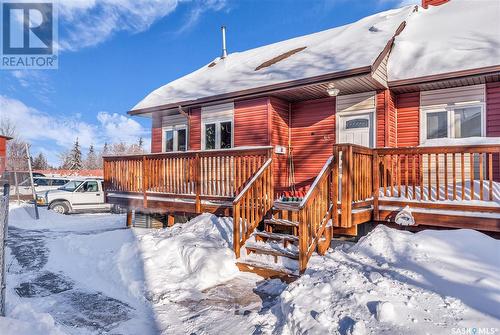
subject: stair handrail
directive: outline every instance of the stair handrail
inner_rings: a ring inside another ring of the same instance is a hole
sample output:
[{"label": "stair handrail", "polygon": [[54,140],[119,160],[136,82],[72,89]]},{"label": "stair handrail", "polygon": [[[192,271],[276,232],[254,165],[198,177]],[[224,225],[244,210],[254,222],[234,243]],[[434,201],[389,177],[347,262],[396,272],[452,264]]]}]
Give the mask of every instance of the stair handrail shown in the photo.
[{"label": "stair handrail", "polygon": [[315,249],[322,235],[325,233],[326,227],[334,211],[334,207],[332,202],[331,195],[333,180],[336,176],[332,176],[336,170],[334,168],[335,161],[334,156],[330,156],[326,162],[302,201],[299,206],[298,218],[299,222],[299,270],[301,273],[305,271],[308,261]]},{"label": "stair handrail", "polygon": [[333,159],[333,156],[330,156],[322,168],[322,169],[316,178],[303,199],[302,200],[299,205],[299,210],[303,208],[307,203],[311,197],[314,192],[316,192],[318,183],[323,177],[332,163]]},{"label": "stair handrail", "polygon": [[[233,201],[233,247],[237,259],[240,255],[240,249],[253,232],[260,222],[264,219],[264,215],[272,208],[274,200],[274,190],[272,168],[272,158],[269,158],[261,167],[249,181]],[[246,228],[241,231],[241,224]]]}]

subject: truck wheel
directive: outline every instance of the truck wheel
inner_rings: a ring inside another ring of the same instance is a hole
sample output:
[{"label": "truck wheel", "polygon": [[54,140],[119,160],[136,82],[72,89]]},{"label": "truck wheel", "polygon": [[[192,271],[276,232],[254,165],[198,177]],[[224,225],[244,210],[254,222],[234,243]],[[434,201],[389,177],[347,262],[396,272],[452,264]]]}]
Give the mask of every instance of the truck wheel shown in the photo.
[{"label": "truck wheel", "polygon": [[62,214],[68,214],[69,212],[69,205],[64,202],[56,202],[52,204],[51,203],[50,209],[57,213]]}]

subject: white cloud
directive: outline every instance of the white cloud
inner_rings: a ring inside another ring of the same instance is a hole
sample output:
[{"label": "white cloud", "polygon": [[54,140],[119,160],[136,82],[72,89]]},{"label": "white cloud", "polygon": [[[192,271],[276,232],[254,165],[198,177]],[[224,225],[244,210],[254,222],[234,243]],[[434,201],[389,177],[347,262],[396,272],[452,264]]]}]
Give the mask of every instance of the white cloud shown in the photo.
[{"label": "white cloud", "polygon": [[58,164],[58,158],[56,153],[70,148],[77,137],[84,151],[92,144],[99,148],[106,142],[110,143],[123,142],[128,144],[137,143],[139,137],[145,138],[145,149],[149,148],[149,131],[136,121],[124,115],[113,113],[101,112],[97,114],[95,124],[84,121],[76,115],[72,117],[68,117],[48,114],[27,106],[21,101],[0,95],[0,116],[6,116],[14,123],[19,134],[23,139],[31,143],[34,152],[42,152],[50,154],[49,159],[50,164]]},{"label": "white cloud", "polygon": [[59,49],[74,51],[82,48],[96,45],[106,40],[119,31],[125,31],[133,33],[145,31],[158,20],[172,13],[181,3],[191,3],[194,8],[185,26],[192,26],[198,19],[202,12],[209,10],[221,10],[225,5],[226,0],[119,0],[73,0],[69,1],[60,1],[58,9],[59,19],[62,23],[59,38]]}]

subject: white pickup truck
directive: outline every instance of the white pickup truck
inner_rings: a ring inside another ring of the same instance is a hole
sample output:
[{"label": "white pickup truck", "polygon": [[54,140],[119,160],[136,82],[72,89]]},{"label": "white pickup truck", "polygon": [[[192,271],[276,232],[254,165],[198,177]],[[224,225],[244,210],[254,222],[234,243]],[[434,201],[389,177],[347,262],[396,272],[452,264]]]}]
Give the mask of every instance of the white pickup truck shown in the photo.
[{"label": "white pickup truck", "polygon": [[44,192],[37,192],[37,204],[41,206],[48,206],[49,209],[61,214],[66,214],[78,212],[107,211],[113,209],[112,205],[104,203],[103,179],[87,178],[85,179],[77,179],[69,181],[68,183],[56,190],[51,190]]}]

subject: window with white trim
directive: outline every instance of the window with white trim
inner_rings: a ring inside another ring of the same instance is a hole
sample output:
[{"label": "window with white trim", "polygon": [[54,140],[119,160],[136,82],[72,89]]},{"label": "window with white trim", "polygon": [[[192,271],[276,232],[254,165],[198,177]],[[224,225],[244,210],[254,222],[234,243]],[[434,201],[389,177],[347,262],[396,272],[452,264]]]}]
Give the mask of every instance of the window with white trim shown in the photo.
[{"label": "window with white trim", "polygon": [[202,130],[203,148],[204,150],[221,149],[232,148],[233,144],[233,124],[232,120],[224,119],[226,120],[208,121],[203,123]]},{"label": "window with white trim", "polygon": [[423,115],[422,140],[442,138],[457,138],[478,137],[485,136],[484,125],[485,116],[483,105],[470,105],[468,106],[456,106],[443,109],[423,111]]},{"label": "window with white trim", "polygon": [[163,127],[163,152],[186,151],[187,149],[187,125],[177,125],[175,126]]}]

